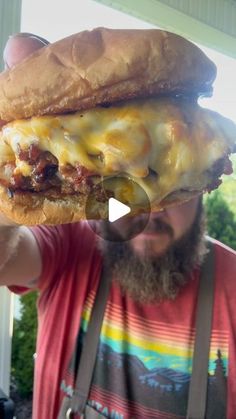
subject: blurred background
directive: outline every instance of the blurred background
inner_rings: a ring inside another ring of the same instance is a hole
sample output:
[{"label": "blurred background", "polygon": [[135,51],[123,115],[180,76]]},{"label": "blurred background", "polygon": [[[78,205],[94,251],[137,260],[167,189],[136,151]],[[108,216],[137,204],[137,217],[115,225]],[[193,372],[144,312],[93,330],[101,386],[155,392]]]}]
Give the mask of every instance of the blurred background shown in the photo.
[{"label": "blurred background", "polygon": [[[74,33],[99,26],[114,28],[148,28],[157,27],[175,32],[184,36],[199,45],[214,62],[217,66],[217,76],[214,86],[213,97],[199,100],[201,105],[213,109],[236,122],[236,0],[96,0],[69,0],[65,1],[51,0],[0,0],[0,47],[2,52],[9,35],[20,31],[35,33],[53,42]],[[6,289],[1,288],[0,293],[0,386],[7,394],[11,393],[17,407],[16,415],[18,419],[31,419],[31,407],[35,342],[37,328],[36,311],[35,307],[37,297],[35,293],[17,298],[12,296]],[[218,190],[205,197],[205,206],[208,217],[208,233],[236,250],[236,157],[232,157],[234,173],[226,178]]]}]

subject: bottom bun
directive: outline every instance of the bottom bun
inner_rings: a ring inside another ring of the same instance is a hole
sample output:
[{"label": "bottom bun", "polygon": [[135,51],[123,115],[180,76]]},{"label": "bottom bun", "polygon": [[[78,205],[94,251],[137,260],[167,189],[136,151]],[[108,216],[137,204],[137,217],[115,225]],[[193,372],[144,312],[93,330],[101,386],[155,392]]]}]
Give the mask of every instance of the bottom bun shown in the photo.
[{"label": "bottom bun", "polygon": [[[86,208],[87,196],[83,194],[62,196],[59,198],[49,198],[40,193],[15,194],[13,197],[9,197],[6,189],[0,186],[0,211],[11,220],[19,224],[31,226],[41,224],[51,225],[72,223],[87,219],[107,219],[108,215],[108,207],[107,202],[96,202],[93,208],[86,212]],[[162,211],[167,207],[178,205],[202,193],[198,191],[179,191],[169,195],[160,203],[152,203],[151,208],[152,212]],[[145,208],[137,207],[136,210],[132,208],[131,216],[137,215],[147,211]]]},{"label": "bottom bun", "polygon": [[12,198],[8,196],[6,189],[0,186],[0,210],[11,220],[19,224],[28,225],[28,226],[40,224],[49,224],[47,225],[70,223],[85,219],[85,208],[86,198],[84,195],[70,196],[63,197],[59,199],[50,199],[39,193],[15,194]]}]

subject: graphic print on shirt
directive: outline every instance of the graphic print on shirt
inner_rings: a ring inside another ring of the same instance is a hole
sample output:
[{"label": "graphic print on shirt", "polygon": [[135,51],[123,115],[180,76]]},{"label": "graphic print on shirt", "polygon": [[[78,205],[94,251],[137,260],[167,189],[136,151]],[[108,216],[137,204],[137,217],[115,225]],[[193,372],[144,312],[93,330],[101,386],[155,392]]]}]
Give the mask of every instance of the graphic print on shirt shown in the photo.
[{"label": "graphic print on shirt", "polygon": [[[119,419],[124,418],[185,418],[186,414],[189,385],[191,375],[194,338],[194,331],[184,326],[178,326],[157,321],[151,317],[146,318],[142,315],[128,313],[120,306],[109,302],[107,305],[100,337],[99,347],[89,400],[89,405],[93,407],[106,417]],[[226,415],[226,389],[228,358],[228,334],[212,330],[208,375],[208,386],[207,419],[224,419]],[[84,307],[78,343],[80,349],[87,328],[94,299],[94,295],[90,294]],[[68,380],[73,367],[72,361],[67,375],[60,388],[70,394],[71,387]]]}]

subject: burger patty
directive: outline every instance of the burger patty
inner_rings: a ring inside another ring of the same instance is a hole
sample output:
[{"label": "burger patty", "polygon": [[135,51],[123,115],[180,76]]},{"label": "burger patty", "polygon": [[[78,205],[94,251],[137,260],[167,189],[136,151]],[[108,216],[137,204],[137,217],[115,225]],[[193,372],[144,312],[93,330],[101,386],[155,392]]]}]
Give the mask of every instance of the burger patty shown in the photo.
[{"label": "burger patty", "polygon": [[2,179],[0,173],[0,183],[8,189],[9,196],[13,197],[15,193],[39,193],[43,192],[45,196],[48,196],[56,198],[62,195],[69,195],[79,193],[89,195],[92,191],[99,202],[105,202],[107,198],[113,196],[112,191],[106,191],[101,187],[100,176],[87,169],[78,163],[75,167],[69,164],[60,167],[57,159],[53,154],[48,151],[41,151],[35,144],[31,144],[27,150],[22,150],[18,145],[17,159],[31,166],[31,176],[25,176],[17,170],[15,165],[11,163],[5,164],[5,171],[6,175]]},{"label": "burger patty", "polygon": [[[57,198],[63,195],[82,194],[87,196],[91,193],[95,194],[96,201],[104,202],[110,197],[114,196],[113,191],[105,191],[102,187],[101,176],[89,170],[78,163],[74,166],[68,164],[60,166],[57,158],[50,151],[42,151],[36,144],[31,144],[29,148],[22,150],[18,144],[16,159],[31,166],[31,176],[25,176],[17,169],[15,164],[11,163],[6,164],[4,168],[5,176],[1,178],[1,171],[0,174],[0,183],[8,189],[9,196],[12,197],[16,194],[23,193],[41,193],[52,198]],[[207,184],[205,190],[209,192],[218,187],[221,183],[219,177],[223,174],[232,174],[232,165],[227,155],[217,160],[205,173],[207,177]],[[151,168],[148,175],[153,177],[153,171]],[[158,172],[154,174],[158,177]],[[176,190],[171,193],[176,193]]]}]

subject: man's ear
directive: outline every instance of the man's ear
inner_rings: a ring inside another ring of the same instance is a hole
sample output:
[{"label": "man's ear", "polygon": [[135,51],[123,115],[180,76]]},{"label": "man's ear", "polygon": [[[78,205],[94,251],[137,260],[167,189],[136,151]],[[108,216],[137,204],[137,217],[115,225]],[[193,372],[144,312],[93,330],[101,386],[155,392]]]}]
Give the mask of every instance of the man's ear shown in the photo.
[{"label": "man's ear", "polygon": [[33,34],[27,33],[19,33],[9,37],[4,50],[3,57],[6,69],[10,68],[14,66],[19,62],[35,51],[49,44],[49,42],[43,38]]}]

